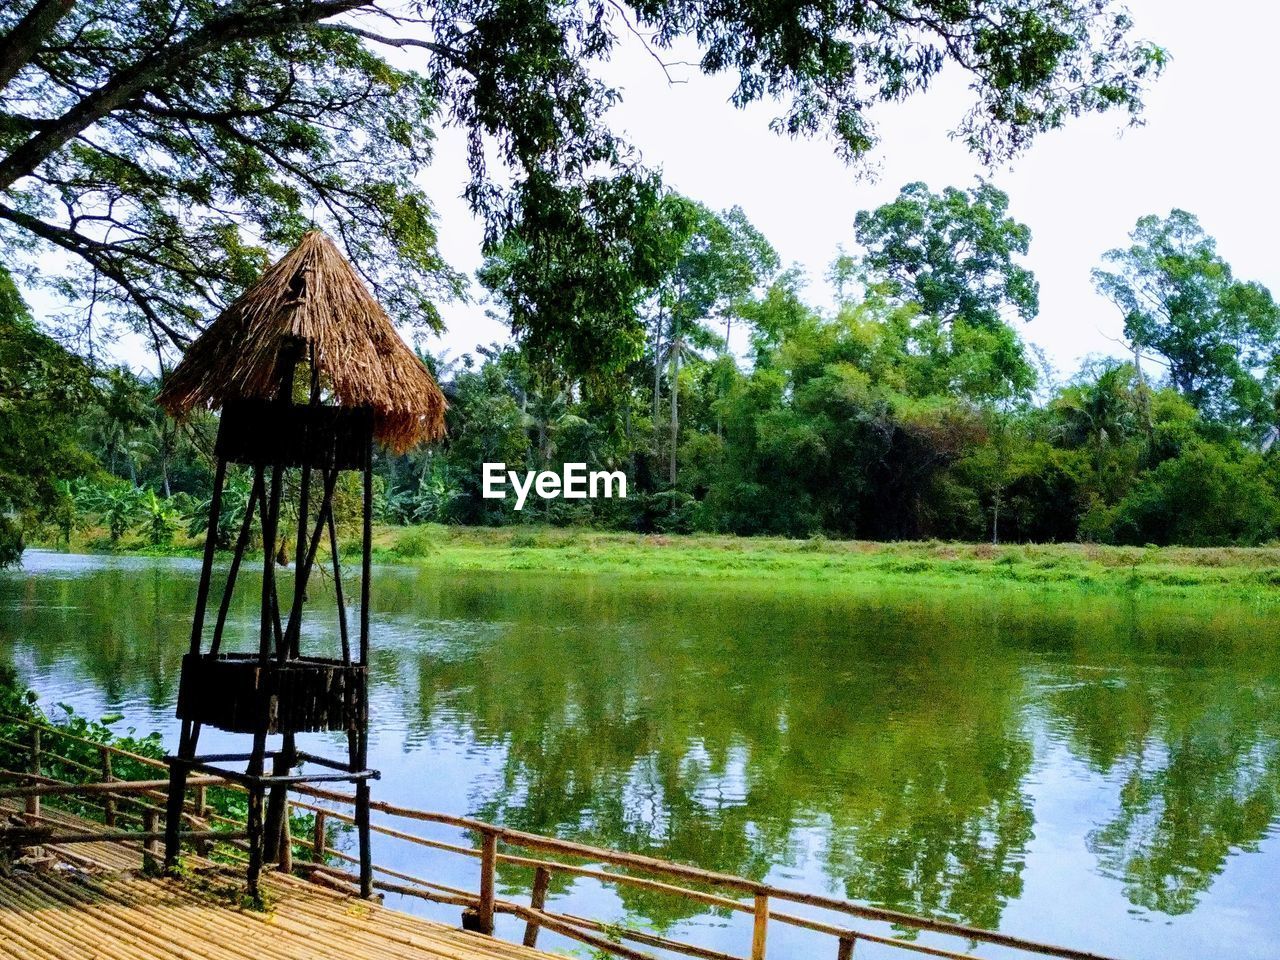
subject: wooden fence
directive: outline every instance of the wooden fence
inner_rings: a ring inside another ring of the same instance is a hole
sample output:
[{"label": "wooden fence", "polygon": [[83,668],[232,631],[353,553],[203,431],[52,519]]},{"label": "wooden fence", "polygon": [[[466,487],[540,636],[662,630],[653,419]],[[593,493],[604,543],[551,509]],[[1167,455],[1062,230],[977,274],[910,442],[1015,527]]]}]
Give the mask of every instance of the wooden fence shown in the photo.
[{"label": "wooden fence", "polygon": [[[553,876],[577,877],[678,897],[717,909],[751,914],[749,960],[767,960],[770,925],[783,924],[829,936],[835,960],[851,960],[858,941],[936,957],[973,960],[972,947],[987,944],[1023,953],[1074,960],[1112,960],[1104,955],[783,887],[638,854],[625,853],[518,830],[465,817],[373,801],[370,810],[386,819],[371,823],[372,832],[435,851],[480,860],[479,889],[472,892],[374,863],[375,889],[462,908],[464,927],[492,935],[498,913],[524,920],[523,944],[534,947],[543,928],[625,960],[654,960],[631,943],[705,960],[742,960],[735,955],[667,937],[550,909],[547,902]],[[41,842],[60,843],[107,839],[141,843],[152,853],[161,837],[167,779],[125,780],[114,776],[112,758],[124,758],[144,767],[167,771],[167,763],[15,717],[6,721],[27,729],[26,743],[0,737],[0,745],[25,750],[30,762],[24,771],[0,771],[0,777],[23,786],[0,786],[0,799],[24,799],[28,823],[40,823],[40,798],[75,796],[81,803],[98,802],[108,832],[70,836],[51,831]],[[354,805],[353,795],[297,784],[289,806],[315,816],[310,837],[292,837],[282,847],[282,868],[310,872],[314,880],[355,892],[358,877],[334,864],[356,864],[356,858],[329,844],[330,823],[354,824],[354,815],[340,808]],[[194,800],[183,805],[189,829],[182,832],[206,852],[213,843],[232,857],[243,844],[243,824],[208,810],[207,789],[244,790],[238,783],[201,776],[189,781]],[[879,933],[788,912],[779,906],[807,906],[857,920],[886,924],[899,931],[933,933],[965,942],[954,949],[930,945],[888,932]],[[499,898],[495,889],[499,863],[533,869],[528,903]],[[422,836],[399,825],[406,822],[452,827],[478,841],[478,847]],[[102,761],[98,768],[49,751],[50,738],[97,750]],[[41,766],[52,763],[102,778],[91,782],[65,782],[44,776]],[[124,805],[141,824],[141,830],[114,830]]]}]

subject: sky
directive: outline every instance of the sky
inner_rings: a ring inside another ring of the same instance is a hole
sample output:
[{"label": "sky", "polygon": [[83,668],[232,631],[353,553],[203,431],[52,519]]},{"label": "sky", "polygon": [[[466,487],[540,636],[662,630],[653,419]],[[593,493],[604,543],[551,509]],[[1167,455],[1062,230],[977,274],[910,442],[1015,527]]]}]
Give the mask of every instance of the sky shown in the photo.
[{"label": "sky", "polygon": [[[1089,354],[1123,353],[1119,310],[1095,292],[1089,275],[1107,249],[1123,246],[1138,217],[1179,207],[1197,215],[1239,277],[1258,280],[1280,294],[1280,263],[1273,234],[1280,217],[1280,190],[1276,189],[1277,143],[1273,114],[1275,37],[1280,31],[1280,4],[1227,0],[1208,5],[1188,0],[1130,0],[1136,35],[1166,46],[1174,59],[1146,97],[1145,126],[1129,129],[1119,113],[1080,118],[1043,137],[1009,166],[988,170],[949,135],[970,103],[961,71],[949,70],[929,94],[874,112],[882,140],[873,158],[879,175],[861,179],[838,159],[829,141],[780,138],[767,129],[775,108],[765,103],[740,111],[728,103],[733,80],[673,68],[687,82],[671,85],[643,46],[632,40],[613,58],[603,76],[624,91],[613,120],[671,187],[718,210],[739,204],[788,264],[798,263],[811,278],[807,299],[818,307],[829,305],[831,292],[822,278],[841,244],[854,253],[854,214],[891,200],[903,185],[920,179],[934,188],[971,185],[982,174],[1010,195],[1010,214],[1032,229],[1028,264],[1041,282],[1041,314],[1021,328],[1024,338],[1041,347],[1060,374],[1070,375]],[[458,196],[465,179],[461,138],[446,130],[425,184],[439,211],[442,252],[457,267],[472,273],[479,262],[480,229]],[[505,328],[478,303],[442,305],[447,332],[423,345],[457,354],[506,336]]]},{"label": "sky", "polygon": [[[672,68],[672,84],[640,41],[628,36],[600,74],[624,94],[611,120],[671,187],[718,210],[738,204],[777,249],[784,264],[800,266],[810,279],[806,298],[818,308],[831,306],[831,291],[823,277],[841,246],[856,254],[852,223],[857,212],[890,201],[904,184],[922,180],[934,189],[969,186],[982,174],[1010,195],[1010,215],[1032,228],[1031,250],[1025,261],[1040,281],[1040,315],[1020,329],[1025,339],[1042,349],[1060,376],[1070,375],[1090,354],[1120,354],[1121,315],[1094,291],[1090,275],[1106,250],[1124,244],[1138,217],[1179,207],[1197,215],[1239,277],[1260,281],[1280,294],[1280,266],[1272,233],[1280,218],[1280,190],[1276,190],[1277,141],[1272,119],[1274,37],[1280,32],[1280,4],[1251,0],[1222,0],[1210,5],[1183,0],[1130,0],[1135,35],[1166,46],[1173,60],[1146,96],[1145,126],[1130,129],[1120,114],[1083,117],[1041,138],[1011,164],[990,171],[949,135],[970,103],[962,70],[949,69],[929,93],[873,112],[882,141],[872,157],[876,177],[860,176],[838,159],[830,141],[781,138],[767,128],[777,106],[765,102],[740,111],[730,104],[731,76],[704,76],[694,68]],[[467,178],[464,142],[459,131],[440,131],[435,160],[420,178],[438,211],[441,252],[454,267],[472,275],[480,262],[481,227],[460,197]],[[440,304],[447,331],[422,343],[433,352],[447,350],[454,356],[508,336],[505,326],[488,315],[482,289],[474,283],[472,302]],[[152,365],[142,344],[125,341],[115,347],[118,358],[137,368]],[[694,50],[668,54],[668,59],[695,58]]]}]

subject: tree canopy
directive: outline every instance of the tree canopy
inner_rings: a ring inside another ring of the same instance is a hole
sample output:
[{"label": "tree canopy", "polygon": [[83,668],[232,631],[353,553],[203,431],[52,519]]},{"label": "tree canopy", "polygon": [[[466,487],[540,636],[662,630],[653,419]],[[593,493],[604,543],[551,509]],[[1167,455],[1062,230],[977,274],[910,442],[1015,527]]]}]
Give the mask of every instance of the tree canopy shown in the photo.
[{"label": "tree canopy", "polygon": [[1006,318],[1033,319],[1039,308],[1039,289],[1035,276],[1016,259],[1029,251],[1031,229],[1007,215],[1009,199],[1005,193],[984,181],[967,191],[951,187],[936,195],[924,183],[906,184],[894,201],[855,217],[856,239],[867,250],[859,265],[869,279],[883,281],[890,297],[918,308],[919,318],[899,327],[902,351],[919,356],[918,373],[931,380],[933,392],[952,391],[981,401],[1023,396],[1035,385],[1035,373],[1025,357],[1023,345]]},{"label": "tree canopy", "polygon": [[[439,299],[460,293],[463,283],[438,254],[432,207],[417,177],[430,158],[433,132],[448,124],[465,130],[470,174],[466,198],[486,223],[490,248],[514,234],[536,260],[584,259],[577,294],[535,287],[511,313],[511,322],[534,343],[562,349],[565,327],[583,335],[573,345],[617,333],[588,321],[627,299],[628,282],[597,282],[630,255],[634,229],[657,200],[654,175],[609,124],[608,110],[621,94],[604,79],[603,65],[625,35],[646,33],[657,56],[678,44],[696,43],[702,72],[734,74],[737,105],[772,98],[780,104],[774,128],[790,135],[826,135],[850,161],[863,159],[877,142],[868,107],[919,94],[950,64],[968,75],[973,108],[957,121],[956,132],[988,162],[1007,158],[1074,115],[1115,109],[1137,117],[1144,85],[1164,64],[1163,50],[1132,38],[1130,20],[1111,0],[997,0],[991,3],[898,0],[789,6],[673,0],[545,2],[534,0],[414,0],[397,6],[366,0],[19,0],[0,9],[0,256],[28,282],[50,282],[82,309],[70,319],[75,333],[94,338],[103,322],[124,322],[147,332],[158,348],[180,346],[259,270],[266,257],[314,223],[336,235],[399,320],[434,327]],[[49,250],[60,250],[79,270],[40,268]]]},{"label": "tree canopy", "polygon": [[88,367],[38,329],[9,274],[0,266],[0,568],[13,563],[21,553],[25,530],[33,521],[53,519],[59,512],[72,509],[57,484],[94,469],[94,459],[83,449],[76,435],[83,406],[90,393]]},{"label": "tree canopy", "polygon": [[[1215,240],[1206,234],[1195,216],[1177,208],[1164,219],[1151,214],[1140,219],[1131,235],[1131,246],[1110,251],[1103,258],[1114,270],[1094,270],[1095,285],[1123,311],[1125,333],[1136,349],[1149,351],[1167,366],[1171,383],[1200,411],[1239,423],[1267,422],[1271,409],[1267,387],[1272,389],[1277,358],[1275,339],[1280,330],[1280,310],[1269,291],[1259,283],[1236,280],[1229,264],[1218,254]],[[1259,380],[1259,373],[1272,375]]]}]

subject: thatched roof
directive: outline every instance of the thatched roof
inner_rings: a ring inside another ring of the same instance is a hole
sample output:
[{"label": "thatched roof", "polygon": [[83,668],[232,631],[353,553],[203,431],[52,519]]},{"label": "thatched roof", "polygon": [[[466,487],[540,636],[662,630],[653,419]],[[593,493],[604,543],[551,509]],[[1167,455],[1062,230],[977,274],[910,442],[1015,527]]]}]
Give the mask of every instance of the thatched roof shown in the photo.
[{"label": "thatched roof", "polygon": [[398,452],[443,436],[445,398],[429,371],[401,339],[386,314],[334,243],[320,231],[312,231],[224,311],[194,343],[164,383],[158,401],[173,415],[180,416],[199,406],[218,408],[237,398],[271,399],[278,393],[288,356],[296,355],[299,342],[312,346],[321,381],[338,405],[373,408],[376,438]]}]

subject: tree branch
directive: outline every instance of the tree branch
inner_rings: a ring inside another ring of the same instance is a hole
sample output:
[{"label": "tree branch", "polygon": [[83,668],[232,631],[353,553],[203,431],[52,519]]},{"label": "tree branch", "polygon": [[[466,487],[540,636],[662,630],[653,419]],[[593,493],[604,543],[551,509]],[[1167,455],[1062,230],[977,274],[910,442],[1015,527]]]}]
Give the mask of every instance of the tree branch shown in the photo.
[{"label": "tree branch", "polygon": [[0,41],[0,90],[4,89],[23,67],[29,63],[39,48],[40,42],[51,33],[74,5],[75,0],[37,0],[35,5]]},{"label": "tree branch", "polygon": [[0,191],[6,190],[17,180],[33,172],[40,164],[82,131],[140,96],[151,83],[162,80],[204,55],[233,43],[287,32],[368,5],[370,0],[327,0],[286,8],[233,13],[212,21],[161,53],[144,58],[122,70],[78,103],[40,133],[23,143],[0,161]]}]

